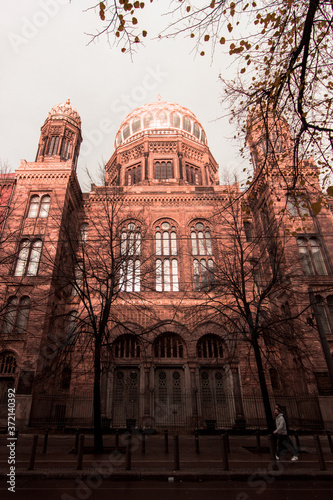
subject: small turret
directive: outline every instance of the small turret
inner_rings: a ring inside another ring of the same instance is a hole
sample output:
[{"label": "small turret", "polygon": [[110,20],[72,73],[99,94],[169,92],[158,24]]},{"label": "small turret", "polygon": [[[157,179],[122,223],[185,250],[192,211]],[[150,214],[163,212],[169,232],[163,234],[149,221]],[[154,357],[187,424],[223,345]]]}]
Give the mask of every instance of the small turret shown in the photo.
[{"label": "small turret", "polygon": [[79,114],[71,105],[69,99],[64,103],[58,104],[51,109],[45,122],[41,129],[41,133],[35,162],[66,161],[71,160],[76,170],[80,147],[82,141],[81,130],[81,120]]},{"label": "small turret", "polygon": [[292,142],[289,127],[285,119],[277,112],[269,111],[257,108],[250,114],[247,121],[247,135],[246,139],[249,147],[255,171],[262,167],[265,162],[275,162],[279,159],[286,159],[292,152]]}]

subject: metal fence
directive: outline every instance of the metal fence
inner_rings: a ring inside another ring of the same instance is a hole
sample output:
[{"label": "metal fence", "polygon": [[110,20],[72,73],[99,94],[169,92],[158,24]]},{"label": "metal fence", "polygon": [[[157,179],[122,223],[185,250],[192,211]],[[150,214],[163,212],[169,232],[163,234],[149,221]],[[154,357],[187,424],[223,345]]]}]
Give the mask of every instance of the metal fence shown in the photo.
[{"label": "metal fence", "polygon": [[[187,430],[196,428],[209,429],[266,429],[264,406],[261,398],[255,395],[243,395],[241,403],[243,410],[243,414],[239,414],[239,402],[236,406],[233,394],[229,394],[217,401],[203,401],[198,394],[178,394],[176,399],[172,397],[166,397],[159,400],[153,393],[138,394],[134,399],[127,401],[102,401],[102,421],[104,429],[115,428],[122,428],[130,426],[155,429],[170,428]],[[56,396],[36,396],[33,399],[30,417],[30,426],[35,427],[45,426],[63,428],[93,428],[93,399],[89,396],[74,396],[70,397]],[[290,429],[305,430],[323,429],[323,422],[317,397],[310,395],[303,396],[286,396],[270,399],[272,414],[274,414],[274,407],[277,401],[283,407]]]}]

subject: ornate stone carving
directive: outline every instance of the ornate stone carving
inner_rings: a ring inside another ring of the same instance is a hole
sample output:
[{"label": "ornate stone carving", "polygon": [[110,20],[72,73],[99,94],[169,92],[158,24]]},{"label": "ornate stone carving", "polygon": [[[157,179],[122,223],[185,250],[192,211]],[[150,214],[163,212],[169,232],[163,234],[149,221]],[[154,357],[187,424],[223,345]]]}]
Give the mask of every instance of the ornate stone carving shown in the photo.
[{"label": "ornate stone carving", "polygon": [[149,145],[149,152],[156,153],[177,153],[177,143],[175,142],[150,142]]},{"label": "ornate stone carving", "polygon": [[185,157],[191,160],[195,160],[199,162],[202,162],[203,158],[203,152],[201,152],[201,151],[186,145],[184,145],[183,148],[183,153]]},{"label": "ornate stone carving", "polygon": [[134,159],[136,159],[143,156],[144,152],[144,146],[142,145],[136,147],[122,153],[121,154],[121,159],[123,163],[126,163]]},{"label": "ornate stone carving", "polygon": [[60,135],[62,131],[62,127],[58,126],[51,126],[49,129],[49,134],[54,135]]}]

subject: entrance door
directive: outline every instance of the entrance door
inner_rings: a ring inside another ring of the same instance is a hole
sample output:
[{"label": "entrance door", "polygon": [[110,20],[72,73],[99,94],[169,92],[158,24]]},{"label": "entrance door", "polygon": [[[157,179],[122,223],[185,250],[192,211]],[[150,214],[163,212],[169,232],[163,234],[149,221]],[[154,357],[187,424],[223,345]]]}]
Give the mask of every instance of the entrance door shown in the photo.
[{"label": "entrance door", "polygon": [[133,419],[137,421],[139,414],[139,370],[131,368],[116,368],[114,376],[113,410],[113,427],[125,427],[127,423],[132,426],[134,423],[125,422]]},{"label": "entrance door", "polygon": [[225,391],[225,372],[221,369],[212,369],[209,368],[200,370],[200,385],[201,407],[201,413],[203,422],[208,426],[213,426],[215,420],[215,425],[220,426],[227,426],[230,424],[231,420],[229,408],[231,401],[229,401]]},{"label": "entrance door", "polygon": [[165,368],[161,369],[157,369],[155,373],[155,396],[154,407],[155,421],[156,425],[174,426],[183,425],[186,415],[186,399],[184,393],[184,374],[182,369]]}]

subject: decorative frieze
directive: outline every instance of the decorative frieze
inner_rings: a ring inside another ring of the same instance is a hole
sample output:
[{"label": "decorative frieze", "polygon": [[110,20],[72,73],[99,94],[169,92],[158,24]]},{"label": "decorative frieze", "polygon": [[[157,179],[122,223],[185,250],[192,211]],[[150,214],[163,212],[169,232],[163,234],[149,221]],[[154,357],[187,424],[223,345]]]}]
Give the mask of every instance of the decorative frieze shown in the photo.
[{"label": "decorative frieze", "polygon": [[177,143],[175,142],[155,142],[155,141],[149,143],[149,152],[154,153],[159,153],[163,154],[164,153],[168,154],[172,153],[176,154],[177,152]]},{"label": "decorative frieze", "polygon": [[144,152],[144,146],[142,145],[140,145],[127,151],[121,153],[121,159],[122,163],[127,163],[132,160],[134,160],[138,158],[143,156]]},{"label": "decorative frieze", "polygon": [[183,145],[183,151],[184,157],[190,159],[190,160],[194,160],[198,162],[202,162],[203,160],[203,152],[201,151],[186,145]]}]

